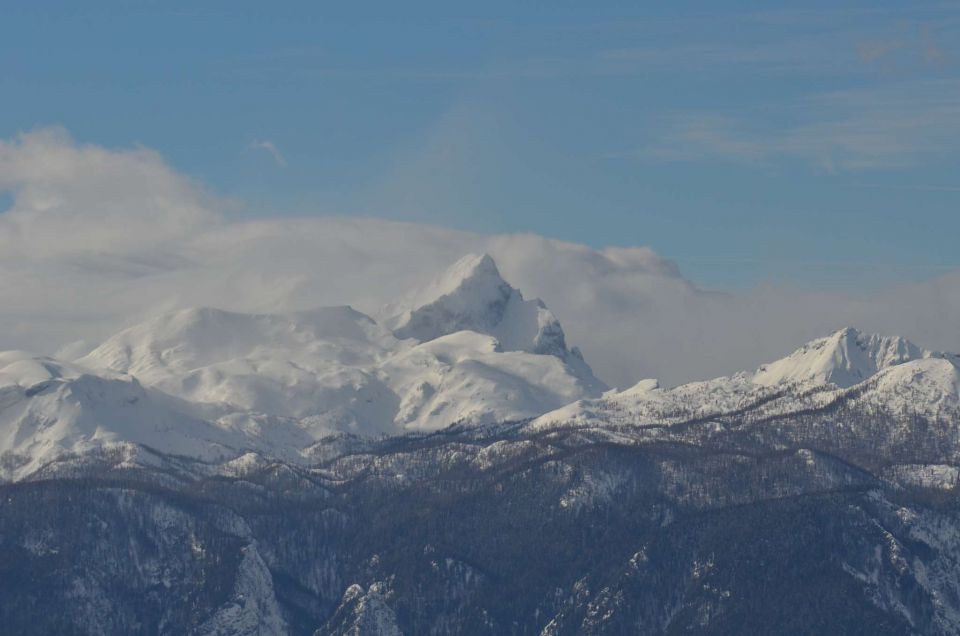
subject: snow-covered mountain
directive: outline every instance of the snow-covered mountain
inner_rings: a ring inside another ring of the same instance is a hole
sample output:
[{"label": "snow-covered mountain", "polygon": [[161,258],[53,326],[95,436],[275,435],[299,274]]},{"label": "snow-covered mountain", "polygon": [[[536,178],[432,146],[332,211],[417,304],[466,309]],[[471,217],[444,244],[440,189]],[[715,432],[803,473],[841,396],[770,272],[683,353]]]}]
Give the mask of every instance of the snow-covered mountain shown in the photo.
[{"label": "snow-covered mountain", "polygon": [[746,372],[671,388],[662,387],[655,379],[646,379],[623,391],[605,394],[602,398],[578,402],[541,416],[531,426],[538,427],[578,424],[601,425],[605,423],[667,424],[739,412],[762,404],[765,414],[796,412],[821,407],[854,395],[861,403],[890,412],[908,413],[922,417],[934,417],[945,409],[960,411],[960,359],[957,355],[923,350],[903,338],[866,334],[852,328],[844,328],[827,337],[812,341],[784,358],[761,366],[755,373]]},{"label": "snow-covered mountain", "polygon": [[[4,624],[13,633],[56,633],[66,625],[86,634],[179,633],[328,635],[420,633],[551,634],[791,633],[956,634],[960,631],[960,439],[957,358],[921,352],[899,358],[851,353],[850,345],[872,353],[877,338],[845,331],[756,371],[664,390],[653,379],[598,399],[587,399],[528,423],[469,427],[379,439],[344,436],[322,439],[302,461],[285,461],[266,449],[215,462],[129,448],[96,448],[97,436],[130,425],[144,443],[164,443],[172,398],[120,374],[104,380],[78,367],[18,354],[6,354],[0,376],[6,408],[34,409],[33,428],[80,426],[83,457],[70,457],[21,476],[21,484],[2,484],[0,534],[5,552]],[[459,356],[485,359],[457,371],[457,404],[484,409],[487,396],[508,386],[489,366],[504,365],[519,378],[544,370],[514,367],[535,359],[563,363],[558,357],[500,350],[496,337],[462,330],[388,354],[381,371],[417,378],[410,370]],[[214,426],[258,444],[257,433],[276,429],[239,411],[234,426],[184,419],[171,426]],[[835,367],[866,378],[850,387],[835,383]],[[770,384],[769,367],[791,368],[789,377]],[[278,318],[245,317],[269,332]]]},{"label": "snow-covered mountain", "polygon": [[539,299],[525,301],[521,293],[504,280],[492,258],[487,254],[466,256],[451,266],[446,273],[398,304],[383,308],[383,321],[399,338],[412,338],[422,343],[457,332],[466,330],[495,336],[502,350],[549,354],[564,358],[570,354],[566,345],[564,333],[557,319]]},{"label": "snow-covered mountain", "polygon": [[407,308],[386,322],[393,330],[346,306],[286,314],[241,314],[206,307],[168,313],[122,331],[73,363],[13,352],[0,356],[0,449],[21,463],[108,443],[132,442],[170,453],[207,457],[250,449],[289,459],[318,438],[340,432],[373,435],[436,430],[455,424],[474,425],[523,420],[583,398],[598,396],[606,389],[576,350],[568,349],[561,325],[540,300],[529,301],[503,280],[489,255],[465,257],[425,289],[398,304]]},{"label": "snow-covered mountain", "polygon": [[476,424],[529,417],[583,397],[596,396],[605,389],[576,351],[568,350],[560,323],[540,301],[528,301],[501,278],[490,256],[467,256],[425,290],[413,295],[402,315],[386,322],[393,331],[347,306],[283,315],[247,315],[206,308],[187,310],[165,315],[123,331],[76,362],[84,367],[128,374],[167,393],[207,407],[207,413],[252,412],[297,419],[316,432],[347,431],[367,434],[396,433],[408,430],[435,430],[455,423]]},{"label": "snow-covered mountain", "polygon": [[332,635],[378,633],[911,633],[956,634],[960,628],[960,513],[960,357],[922,350],[902,339],[842,330],[757,370],[667,389],[647,379],[624,391],[605,391],[547,308],[506,284],[488,256],[464,258],[430,286],[385,311],[379,322],[346,306],[289,314],[243,314],[205,308],[170,313],[120,332],[74,363],[21,352],[0,352],[0,542],[4,546],[2,620],[12,633],[179,633]]},{"label": "snow-covered mountain", "polygon": [[923,351],[902,337],[889,337],[872,334],[865,334],[849,327],[836,332],[828,337],[815,340],[805,345],[792,354],[775,362],[761,366],[753,378],[753,383],[768,386],[789,382],[829,383],[845,388],[858,384],[880,371],[892,366],[935,355],[928,351]]}]

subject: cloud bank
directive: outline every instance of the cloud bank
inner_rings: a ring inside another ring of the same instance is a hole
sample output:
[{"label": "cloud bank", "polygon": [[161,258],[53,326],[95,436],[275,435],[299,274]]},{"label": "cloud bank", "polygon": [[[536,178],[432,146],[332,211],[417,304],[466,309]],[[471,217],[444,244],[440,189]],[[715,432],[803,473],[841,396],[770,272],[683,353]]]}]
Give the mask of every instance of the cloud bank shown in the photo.
[{"label": "cloud bank", "polygon": [[669,385],[748,368],[785,354],[804,341],[846,325],[908,336],[927,348],[960,350],[960,272],[952,272],[924,283],[899,286],[871,294],[822,293],[772,286],[737,292],[705,291],[684,277],[675,265],[646,247],[596,249],[534,235],[489,236],[425,225],[372,219],[318,217],[231,221],[228,204],[165,163],[156,152],[142,148],[116,150],[75,143],[64,131],[44,129],[0,143],[0,189],[12,195],[12,205],[0,214],[0,349],[17,348],[74,356],[122,327],[166,310],[201,305],[255,312],[298,310],[324,305],[349,304],[372,315],[407,289],[422,284],[466,252],[489,251],[506,278],[530,297],[541,296],[564,324],[570,343],[580,346],[599,376],[612,385],[624,387],[643,377],[657,377]]}]

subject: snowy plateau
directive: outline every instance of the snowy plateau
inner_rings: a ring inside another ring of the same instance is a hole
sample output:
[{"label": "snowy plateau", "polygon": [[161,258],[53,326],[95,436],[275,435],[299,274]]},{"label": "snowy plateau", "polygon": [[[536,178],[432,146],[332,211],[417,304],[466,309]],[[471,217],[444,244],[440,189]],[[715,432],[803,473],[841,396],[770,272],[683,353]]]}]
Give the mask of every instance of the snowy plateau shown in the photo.
[{"label": "snowy plateau", "polygon": [[757,370],[669,388],[650,378],[621,391],[603,385],[542,300],[528,299],[504,280],[490,256],[470,254],[432,282],[371,317],[345,306],[296,313],[251,315],[203,307],[166,314],[122,331],[74,361],[11,350],[0,354],[0,623],[8,633],[149,634],[283,634],[960,633],[960,356],[921,349],[902,338],[841,329]]}]

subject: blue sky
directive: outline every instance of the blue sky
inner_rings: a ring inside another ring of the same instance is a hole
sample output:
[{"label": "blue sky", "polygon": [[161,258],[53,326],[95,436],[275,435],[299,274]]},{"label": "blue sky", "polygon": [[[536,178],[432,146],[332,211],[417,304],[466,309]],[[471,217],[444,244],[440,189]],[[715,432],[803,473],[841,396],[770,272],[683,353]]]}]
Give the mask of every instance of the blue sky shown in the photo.
[{"label": "blue sky", "polygon": [[960,265],[960,3],[658,3],[363,3],[295,3],[193,2],[7,3],[0,22],[0,137],[42,126],[62,125],[79,141],[114,147],[147,146],[219,194],[237,199],[236,216],[360,215],[417,221],[490,233],[529,232],[592,245],[647,245],[678,263],[685,274],[704,286],[729,287],[786,282],[804,287],[856,289],[931,278]]}]

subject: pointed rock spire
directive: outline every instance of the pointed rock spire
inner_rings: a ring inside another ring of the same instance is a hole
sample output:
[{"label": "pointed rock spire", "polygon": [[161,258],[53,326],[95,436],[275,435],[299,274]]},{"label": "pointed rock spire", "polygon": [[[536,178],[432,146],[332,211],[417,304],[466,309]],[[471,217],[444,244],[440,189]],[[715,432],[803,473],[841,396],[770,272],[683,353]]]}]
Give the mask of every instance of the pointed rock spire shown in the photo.
[{"label": "pointed rock spire", "polygon": [[460,259],[430,284],[411,295],[408,300],[397,305],[385,322],[399,338],[411,338],[424,342],[457,332],[467,330],[494,336],[498,339],[502,350],[514,350],[553,355],[563,358],[576,354],[567,349],[564,332],[558,320],[540,299],[525,300],[520,292],[503,279],[493,259],[487,254],[471,254]]}]

